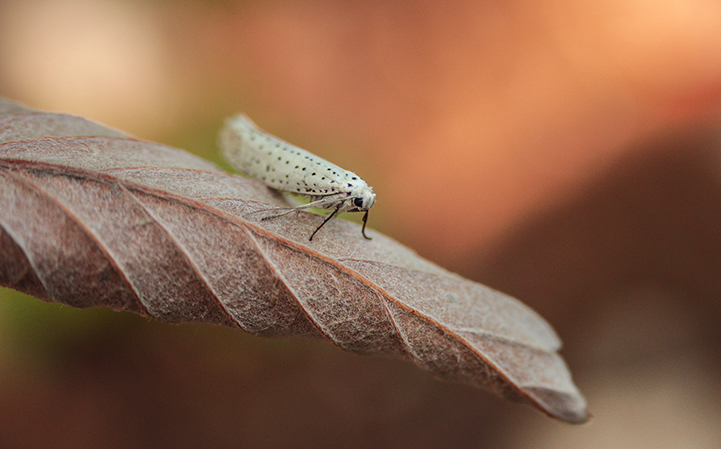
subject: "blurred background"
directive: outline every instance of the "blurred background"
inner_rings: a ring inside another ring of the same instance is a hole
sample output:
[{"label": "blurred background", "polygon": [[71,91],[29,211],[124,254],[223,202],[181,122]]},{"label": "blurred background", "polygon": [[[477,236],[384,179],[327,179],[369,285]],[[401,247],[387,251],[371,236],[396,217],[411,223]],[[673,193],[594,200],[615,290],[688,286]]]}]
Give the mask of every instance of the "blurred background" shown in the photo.
[{"label": "blurred background", "polygon": [[234,330],[195,325],[171,326],[124,313],[48,304],[6,289],[0,290],[0,447],[322,447],[721,448],[721,26],[721,3],[709,0],[371,1],[264,1],[0,0],[0,95],[36,108],[83,116],[144,138],[180,147],[223,165],[214,140],[224,118],[244,110],[263,128],[361,175],[379,195],[369,224],[447,268],[519,298],[549,320],[565,342],[563,353],[595,417],[589,425],[571,426],[468,387],[440,383],[408,363],[349,355],[324,342],[256,338]]}]

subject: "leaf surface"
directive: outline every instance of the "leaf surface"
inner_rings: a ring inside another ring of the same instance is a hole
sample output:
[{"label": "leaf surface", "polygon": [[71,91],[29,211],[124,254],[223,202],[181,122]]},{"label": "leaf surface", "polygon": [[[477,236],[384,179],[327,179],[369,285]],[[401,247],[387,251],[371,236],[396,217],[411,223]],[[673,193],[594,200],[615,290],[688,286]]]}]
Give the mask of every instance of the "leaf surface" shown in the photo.
[{"label": "leaf surface", "polygon": [[196,322],[236,327],[259,336],[306,336],[326,338],[343,349],[360,354],[388,355],[408,359],[442,379],[470,384],[534,406],[552,416],[575,424],[587,420],[585,402],[558,352],[562,343],[548,323],[516,299],[446,271],[378,232],[370,231],[372,242],[361,238],[359,225],[341,220],[330,221],[311,243],[307,239],[324,217],[303,211],[265,222],[249,212],[287,204],[282,196],[255,181],[220,171],[215,165],[178,149],[136,139],[75,116],[40,113],[0,99],[0,284],[46,299],[81,308],[97,306],[130,311],[171,323]]}]

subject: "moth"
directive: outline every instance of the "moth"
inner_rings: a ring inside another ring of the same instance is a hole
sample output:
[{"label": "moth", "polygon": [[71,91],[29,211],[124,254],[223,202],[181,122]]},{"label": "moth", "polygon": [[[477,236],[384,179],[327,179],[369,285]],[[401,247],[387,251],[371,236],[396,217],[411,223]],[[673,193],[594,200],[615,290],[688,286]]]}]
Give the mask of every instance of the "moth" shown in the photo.
[{"label": "moth", "polygon": [[342,212],[365,212],[362,222],[362,235],[367,239],[371,239],[365,233],[369,210],[374,205],[376,196],[370,186],[356,174],[341,168],[307,151],[286,142],[260,129],[246,116],[241,114],[227,120],[219,135],[220,145],[224,156],[229,163],[240,172],[279,191],[310,198],[311,202],[290,208],[281,208],[282,212],[264,217],[263,220],[279,217],[295,211],[315,207],[332,211],[311,235],[308,241],[312,241],[317,232],[336,215]]}]

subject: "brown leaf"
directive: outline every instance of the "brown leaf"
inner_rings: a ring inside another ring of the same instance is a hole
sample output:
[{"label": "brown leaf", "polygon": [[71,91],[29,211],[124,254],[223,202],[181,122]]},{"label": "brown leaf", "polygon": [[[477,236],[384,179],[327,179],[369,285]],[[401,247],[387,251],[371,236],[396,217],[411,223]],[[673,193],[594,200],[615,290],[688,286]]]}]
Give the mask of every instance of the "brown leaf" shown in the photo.
[{"label": "brown leaf", "polygon": [[247,212],[287,203],[281,196],[255,181],[222,172],[212,164],[178,149],[134,139],[81,118],[64,115],[39,113],[0,99],[0,284],[46,299],[78,307],[105,306],[117,310],[127,310],[170,323],[197,322],[232,326],[260,336],[323,336],[344,349],[360,354],[391,355],[408,359],[441,378],[487,388],[510,399],[530,403],[551,416],[577,424],[586,420],[585,401],[573,383],[563,360],[556,352],[562,345],[552,328],[537,314],[513,298],[444,270],[383,235],[371,230],[372,242],[362,238],[357,224],[339,220],[329,222],[311,243],[307,238],[323,218],[315,214],[303,212],[264,222]]}]

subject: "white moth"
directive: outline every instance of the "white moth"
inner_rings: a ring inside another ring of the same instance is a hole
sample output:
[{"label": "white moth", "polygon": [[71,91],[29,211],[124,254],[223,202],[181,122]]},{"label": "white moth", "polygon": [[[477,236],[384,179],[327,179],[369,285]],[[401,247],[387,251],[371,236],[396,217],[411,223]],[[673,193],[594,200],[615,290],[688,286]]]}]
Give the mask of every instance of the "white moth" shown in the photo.
[{"label": "white moth", "polygon": [[265,132],[259,128],[245,115],[239,115],[226,121],[225,125],[220,134],[220,145],[226,160],[239,171],[277,190],[311,198],[309,203],[285,209],[280,213],[264,217],[263,220],[278,217],[297,210],[313,207],[332,210],[323,222],[310,236],[311,241],[317,232],[330,220],[340,212],[365,212],[363,219],[362,234],[366,239],[365,230],[369,210],[374,204],[376,196],[366,182],[354,173],[343,169],[307,151],[292,145]]}]

